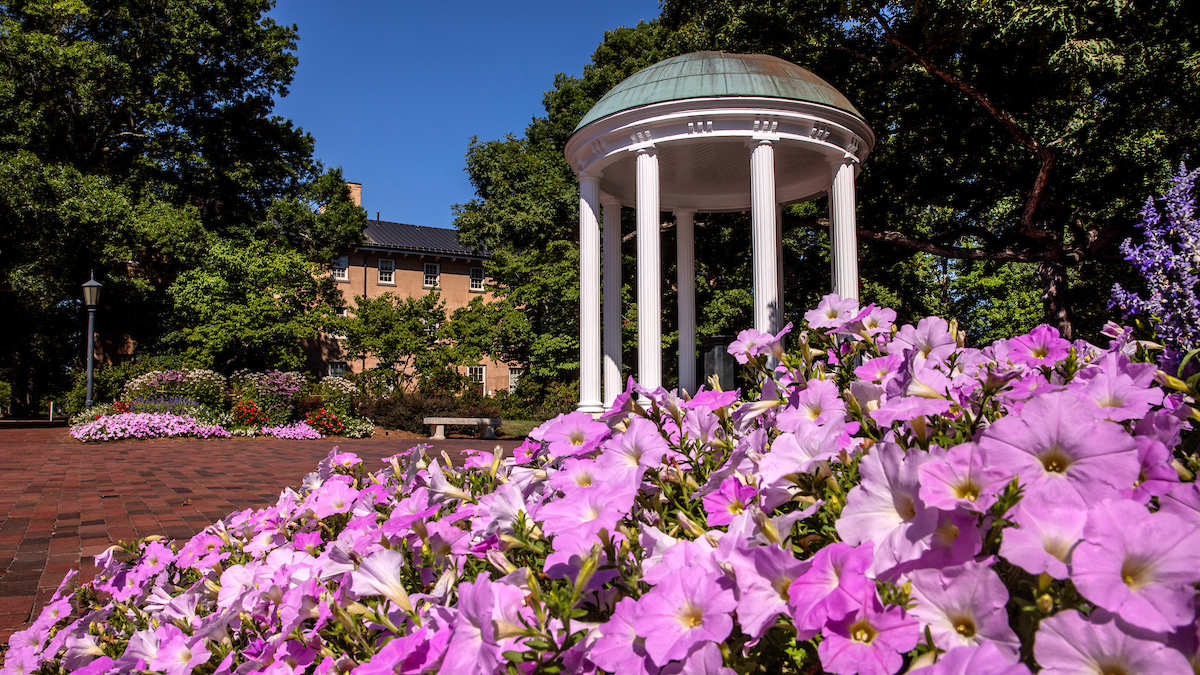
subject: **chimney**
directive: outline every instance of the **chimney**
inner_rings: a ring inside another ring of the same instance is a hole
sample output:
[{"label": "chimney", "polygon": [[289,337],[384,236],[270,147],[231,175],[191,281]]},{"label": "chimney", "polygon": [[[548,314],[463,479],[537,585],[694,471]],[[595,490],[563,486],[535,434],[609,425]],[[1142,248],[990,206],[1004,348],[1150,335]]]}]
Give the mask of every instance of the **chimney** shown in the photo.
[{"label": "chimney", "polygon": [[380,213],[377,209],[377,214],[376,219],[377,221],[380,220]]},{"label": "chimney", "polygon": [[362,187],[361,183],[347,182],[347,186],[349,187],[351,199],[355,205],[361,207],[361,199]]}]

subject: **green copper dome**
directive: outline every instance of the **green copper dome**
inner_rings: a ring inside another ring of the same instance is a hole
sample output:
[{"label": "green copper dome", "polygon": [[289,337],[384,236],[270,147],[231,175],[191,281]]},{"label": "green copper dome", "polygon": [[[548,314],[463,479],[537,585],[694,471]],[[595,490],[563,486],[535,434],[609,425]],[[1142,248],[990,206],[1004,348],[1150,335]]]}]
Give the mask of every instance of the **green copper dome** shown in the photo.
[{"label": "green copper dome", "polygon": [[806,69],[777,57],[760,54],[739,54],[711,51],[685,54],[661,61],[641,70],[619,83],[595,104],[577,125],[577,130],[597,120],[619,112],[650,104],[693,98],[753,96],[794,100],[826,105],[864,119],[846,97],[829,84]]}]

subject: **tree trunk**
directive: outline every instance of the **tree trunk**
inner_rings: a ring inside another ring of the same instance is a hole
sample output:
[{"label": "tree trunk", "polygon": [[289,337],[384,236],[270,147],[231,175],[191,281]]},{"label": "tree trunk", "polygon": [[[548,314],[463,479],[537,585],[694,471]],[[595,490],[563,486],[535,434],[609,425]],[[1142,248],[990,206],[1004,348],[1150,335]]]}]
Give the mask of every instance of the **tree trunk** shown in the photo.
[{"label": "tree trunk", "polygon": [[1042,298],[1045,323],[1058,329],[1064,338],[1069,340],[1073,339],[1072,325],[1069,309],[1068,284],[1066,267],[1062,262],[1050,260],[1039,263],[1038,274],[1042,284]]}]

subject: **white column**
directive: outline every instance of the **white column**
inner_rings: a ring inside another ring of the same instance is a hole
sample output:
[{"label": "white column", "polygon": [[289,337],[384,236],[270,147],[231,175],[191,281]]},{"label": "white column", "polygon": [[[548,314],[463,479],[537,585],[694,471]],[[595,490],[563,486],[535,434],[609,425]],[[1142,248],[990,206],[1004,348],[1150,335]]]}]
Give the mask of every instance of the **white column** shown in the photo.
[{"label": "white column", "polygon": [[677,234],[677,265],[679,358],[679,388],[691,394],[696,392],[696,325],[695,300],[694,211],[686,210],[676,210]]},{"label": "white column", "polygon": [[844,159],[832,166],[833,174],[833,181],[830,192],[832,291],[844,297],[858,298],[858,278],[856,225],[855,206],[856,202],[854,172],[857,161],[852,155],[847,154]]},{"label": "white column", "polygon": [[781,313],[779,308],[778,231],[774,157],[772,141],[761,140],[752,145],[751,163],[751,202],[754,325],[758,331],[773,333],[778,331]]},{"label": "white column", "polygon": [[599,177],[585,174],[579,177],[580,193],[579,212],[580,226],[580,399],[578,410],[582,412],[597,413],[602,411],[600,371],[601,367],[600,284],[600,235],[598,218],[599,198]]},{"label": "white column", "polygon": [[604,195],[602,199],[603,217],[603,361],[604,408],[608,409],[624,389],[621,369],[623,357],[622,338],[622,259],[621,204],[610,196]]},{"label": "white column", "polygon": [[782,228],[783,230],[783,204],[776,204],[776,258],[778,285],[778,317],[777,322],[782,329],[783,319],[785,314],[786,302],[784,290],[783,239]]},{"label": "white column", "polygon": [[638,305],[638,381],[642,386],[653,389],[661,386],[662,377],[660,259],[660,224],[659,165],[656,152],[652,147],[638,150],[636,161],[637,261],[636,281]]}]

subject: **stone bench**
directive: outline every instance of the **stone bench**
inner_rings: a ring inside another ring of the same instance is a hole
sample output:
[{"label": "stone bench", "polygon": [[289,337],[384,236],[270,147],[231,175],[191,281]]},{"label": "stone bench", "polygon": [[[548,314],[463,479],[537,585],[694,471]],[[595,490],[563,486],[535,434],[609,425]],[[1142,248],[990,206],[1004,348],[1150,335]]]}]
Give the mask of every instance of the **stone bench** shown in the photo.
[{"label": "stone bench", "polygon": [[477,426],[479,430],[479,438],[484,439],[495,439],[495,428],[502,424],[502,418],[484,418],[480,417],[470,418],[428,417],[423,419],[423,423],[434,427],[434,432],[429,438],[436,440],[445,440],[445,425],[452,425]]}]

